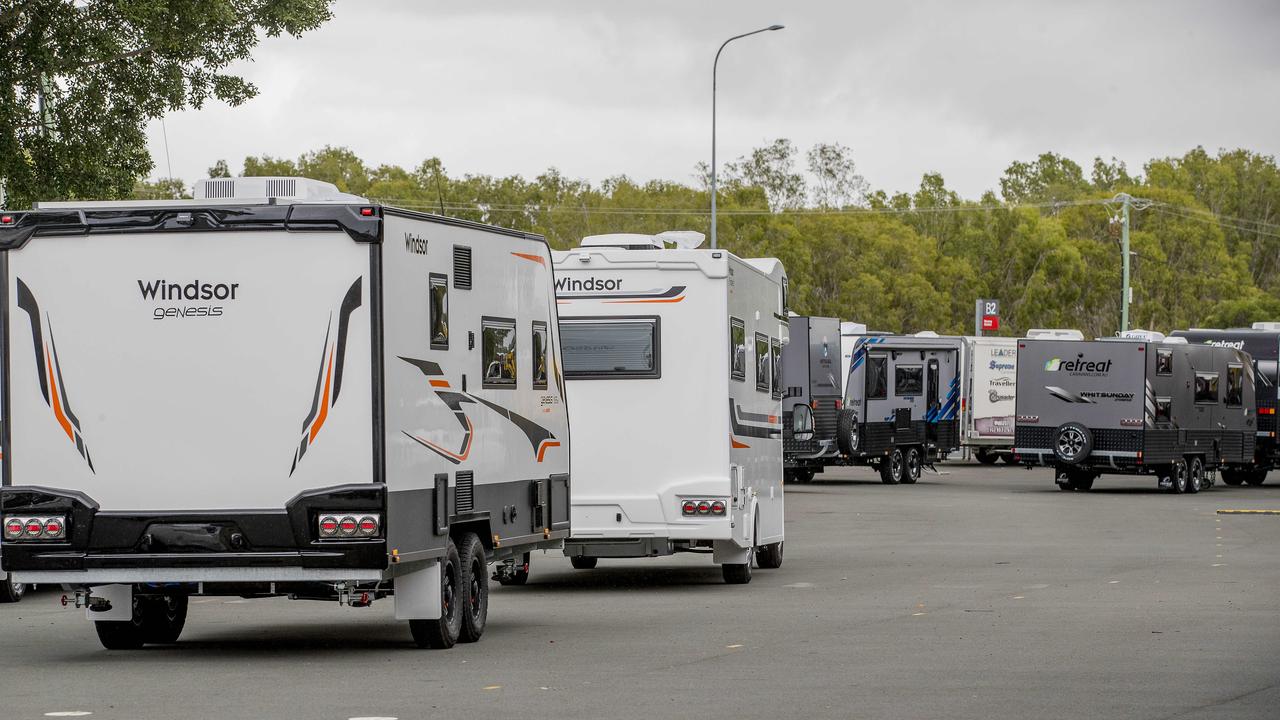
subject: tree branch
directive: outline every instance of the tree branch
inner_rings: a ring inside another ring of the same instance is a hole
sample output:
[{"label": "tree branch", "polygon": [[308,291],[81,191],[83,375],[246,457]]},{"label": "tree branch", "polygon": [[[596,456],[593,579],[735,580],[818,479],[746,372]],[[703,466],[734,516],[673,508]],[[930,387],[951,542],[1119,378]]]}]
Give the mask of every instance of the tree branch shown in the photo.
[{"label": "tree branch", "polygon": [[129,59],[153,52],[155,48],[155,44],[150,44],[137,49],[116,55],[111,57],[68,65],[59,66],[53,70],[56,72],[67,72],[81,70],[90,67],[106,64],[120,60],[124,60]]}]

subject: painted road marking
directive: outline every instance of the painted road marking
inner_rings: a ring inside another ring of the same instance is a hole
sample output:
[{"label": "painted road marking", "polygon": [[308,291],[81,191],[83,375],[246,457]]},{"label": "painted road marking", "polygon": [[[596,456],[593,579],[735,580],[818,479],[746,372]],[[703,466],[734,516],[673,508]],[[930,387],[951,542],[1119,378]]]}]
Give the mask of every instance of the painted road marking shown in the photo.
[{"label": "painted road marking", "polygon": [[1220,509],[1215,512],[1220,515],[1243,514],[1272,515],[1280,515],[1280,510],[1274,509]]},{"label": "painted road marking", "polygon": [[92,715],[93,713],[89,711],[56,711],[45,713],[44,716],[49,717],[83,717]]}]

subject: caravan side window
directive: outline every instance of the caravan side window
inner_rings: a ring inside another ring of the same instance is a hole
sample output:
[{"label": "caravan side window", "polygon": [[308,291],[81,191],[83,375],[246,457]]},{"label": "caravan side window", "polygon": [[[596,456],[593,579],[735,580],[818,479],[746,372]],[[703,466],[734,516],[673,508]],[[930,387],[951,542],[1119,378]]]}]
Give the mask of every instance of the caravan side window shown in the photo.
[{"label": "caravan side window", "polygon": [[775,399],[781,399],[783,394],[781,384],[781,341],[775,337],[770,340],[771,354],[772,374],[774,379],[772,391],[772,397]]},{"label": "caravan side window", "polygon": [[440,349],[447,350],[449,345],[448,308],[448,280],[446,275],[431,273],[429,277],[429,301],[430,343],[432,349]]},{"label": "caravan side window", "polygon": [[898,365],[895,369],[895,396],[918,396],[923,394],[924,386],[922,365]]},{"label": "caravan side window", "polygon": [[547,347],[548,335],[547,323],[540,321],[534,321],[532,325],[532,359],[533,365],[532,380],[534,389],[546,389],[548,385],[548,351]]},{"label": "caravan side window", "polygon": [[866,400],[887,399],[888,386],[887,377],[888,358],[883,355],[868,355],[866,363]]},{"label": "caravan side window", "polygon": [[1173,357],[1171,348],[1157,348],[1156,355],[1156,375],[1172,375],[1173,371]]},{"label": "caravan side window", "polygon": [[1197,372],[1195,375],[1195,402],[1198,404],[1215,404],[1219,402],[1219,374],[1215,372]]},{"label": "caravan side window", "polygon": [[771,388],[772,368],[769,339],[765,334],[755,333],[755,342],[756,387],[759,392],[770,392]]},{"label": "caravan side window", "polygon": [[482,332],[481,336],[483,369],[482,384],[484,388],[512,389],[516,388],[516,323],[514,319],[486,317],[482,319]]},{"label": "caravan side window", "polygon": [[1233,363],[1228,365],[1227,376],[1226,403],[1227,407],[1241,407],[1243,403],[1243,365]]},{"label": "caravan side window", "polygon": [[561,355],[565,377],[573,379],[649,379],[661,377],[660,350],[660,319],[655,317],[583,318],[562,318],[559,323]]},{"label": "caravan side window", "polygon": [[1171,421],[1171,398],[1167,397],[1156,397],[1155,422],[1167,423]]},{"label": "caravan side window", "polygon": [[745,381],[746,373],[746,349],[745,326],[744,321],[730,317],[730,351],[731,377],[736,380]]}]

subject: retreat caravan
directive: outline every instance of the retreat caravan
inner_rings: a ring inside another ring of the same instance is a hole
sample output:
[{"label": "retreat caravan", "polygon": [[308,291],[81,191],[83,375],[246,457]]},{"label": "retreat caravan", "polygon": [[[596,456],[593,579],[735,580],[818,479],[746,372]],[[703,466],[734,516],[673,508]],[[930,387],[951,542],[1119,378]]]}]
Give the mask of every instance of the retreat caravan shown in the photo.
[{"label": "retreat caravan", "polygon": [[1194,493],[1213,484],[1215,469],[1237,471],[1253,463],[1256,420],[1254,367],[1249,355],[1235,348],[1188,344],[1185,338],[1166,338],[1158,333],[1131,330],[1123,336],[1092,341],[1045,339],[1019,340],[1014,460],[1028,466],[1050,466],[1061,490],[1088,491],[1102,473],[1155,475],[1159,488],[1178,493]]},{"label": "retreat caravan", "polygon": [[[805,483],[812,481],[814,474],[823,472],[826,466],[841,463],[840,454],[836,441],[838,414],[843,402],[842,392],[845,369],[840,360],[841,348],[840,321],[834,318],[793,316],[789,316],[789,342],[783,346],[781,368],[778,382],[783,392],[784,479]],[[800,428],[812,428],[812,432],[802,432],[800,440],[793,431],[797,413],[812,419],[800,418]]]},{"label": "retreat caravan", "polygon": [[480,638],[487,618],[489,561],[509,576],[522,568],[532,547],[558,547],[569,531],[568,428],[549,249],[539,236],[385,207],[300,177],[203,180],[194,200],[45,204],[37,211],[12,213],[0,230],[4,317],[3,566],[18,582],[68,584],[109,649],[177,641],[191,595],[287,596],[363,606],[388,595],[420,646],[443,647]]},{"label": "retreat caravan", "polygon": [[623,234],[587,237],[577,249],[554,253],[567,396],[572,405],[573,465],[572,532],[563,549],[576,569],[594,568],[599,558],[657,557],[678,552],[710,552],[729,583],[749,582],[753,557],[760,568],[777,568],[782,562],[784,535],[782,469],[781,384],[776,383],[783,345],[787,342],[786,275],[776,259],[741,259],[722,249],[700,249],[700,233],[664,233],[658,236]]}]

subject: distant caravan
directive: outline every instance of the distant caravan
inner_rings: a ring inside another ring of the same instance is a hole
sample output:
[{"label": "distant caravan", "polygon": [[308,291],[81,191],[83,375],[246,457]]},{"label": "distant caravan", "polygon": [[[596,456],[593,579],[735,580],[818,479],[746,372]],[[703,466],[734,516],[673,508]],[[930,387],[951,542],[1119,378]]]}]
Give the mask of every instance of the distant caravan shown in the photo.
[{"label": "distant caravan", "polygon": [[[790,316],[789,321],[789,342],[783,347],[780,380],[783,392],[784,475],[788,481],[809,482],[826,467],[842,463],[836,438],[839,412],[843,404],[842,387],[847,366],[841,364],[840,323],[836,318]],[[812,427],[812,432],[801,432],[801,440],[792,429],[798,425],[803,428]]]},{"label": "distant caravan", "polygon": [[849,367],[843,406],[839,415],[837,437],[842,456],[848,464],[875,466],[885,484],[916,483],[925,467],[960,448],[960,424],[964,343],[962,339],[929,333],[918,335],[866,335],[856,339]]},{"label": "distant caravan", "polygon": [[1256,421],[1254,368],[1251,356],[1234,348],[1187,344],[1185,338],[1165,338],[1156,332],[1132,331],[1121,337],[1091,341],[1044,339],[1019,340],[1014,460],[1028,466],[1053,467],[1055,481],[1062,490],[1087,491],[1102,474],[1155,475],[1159,488],[1178,493],[1195,493],[1213,484],[1215,470],[1241,472],[1253,463]]},{"label": "distant caravan", "polygon": [[557,548],[569,532],[568,431],[549,249],[542,237],[382,206],[304,178],[227,178],[198,183],[196,200],[53,203],[31,212],[5,213],[0,233],[4,328],[3,567],[17,582],[67,585],[108,649],[176,642],[183,629],[191,596],[286,596],[363,607],[388,596],[418,645],[437,648],[478,640],[487,625],[489,562],[498,561],[500,578],[522,578],[530,549]]},{"label": "distant caravan", "polygon": [[753,567],[776,568],[782,564],[784,535],[782,468],[781,386],[777,380],[783,345],[787,342],[786,275],[775,259],[741,259],[724,250],[700,249],[699,233],[664,233],[658,236],[626,234],[587,237],[577,249],[553,253],[572,435],[574,439],[572,533],[563,550],[577,569],[595,568],[599,558],[636,558],[684,552],[710,552],[729,583],[748,583]]},{"label": "distant caravan", "polygon": [[981,464],[993,464],[1001,460],[1012,463],[1016,376],[1017,340],[1012,337],[965,337],[966,360],[965,395],[969,402],[962,404],[962,442]]},{"label": "distant caravan", "polygon": [[1253,327],[1221,330],[1196,328],[1170,333],[1174,337],[1185,338],[1189,344],[1226,347],[1244,351],[1252,357],[1256,381],[1256,442],[1253,464],[1241,468],[1223,468],[1221,473],[1224,483],[1231,486],[1264,484],[1269,471],[1280,465],[1280,442],[1277,438],[1277,391],[1280,386],[1280,323],[1255,323]]}]

